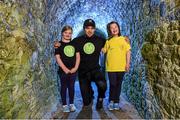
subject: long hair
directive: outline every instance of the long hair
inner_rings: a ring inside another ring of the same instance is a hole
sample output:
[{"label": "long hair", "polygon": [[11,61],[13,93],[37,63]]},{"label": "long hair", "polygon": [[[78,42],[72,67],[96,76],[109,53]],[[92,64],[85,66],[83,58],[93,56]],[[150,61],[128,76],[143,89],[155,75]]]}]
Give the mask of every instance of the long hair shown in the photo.
[{"label": "long hair", "polygon": [[61,33],[61,41],[62,39],[63,32],[65,32],[67,30],[71,30],[73,33],[73,30],[71,26],[67,25],[63,27]]},{"label": "long hair", "polygon": [[110,25],[112,24],[116,24],[118,27],[119,31],[118,36],[121,36],[120,28],[120,24],[119,26],[118,22],[114,21],[111,21],[111,22],[107,24],[107,28],[108,38],[109,39],[113,37],[110,29]]}]

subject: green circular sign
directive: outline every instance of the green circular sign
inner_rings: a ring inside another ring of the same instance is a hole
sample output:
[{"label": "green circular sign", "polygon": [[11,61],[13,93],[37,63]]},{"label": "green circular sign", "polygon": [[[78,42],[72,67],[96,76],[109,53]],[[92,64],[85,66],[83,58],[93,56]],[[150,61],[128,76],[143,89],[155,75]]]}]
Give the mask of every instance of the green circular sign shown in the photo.
[{"label": "green circular sign", "polygon": [[73,57],[75,53],[75,48],[73,46],[69,45],[68,45],[64,47],[64,54],[68,57]]},{"label": "green circular sign", "polygon": [[95,51],[95,47],[93,43],[89,42],[85,44],[83,48],[84,52],[87,54],[91,54]]}]

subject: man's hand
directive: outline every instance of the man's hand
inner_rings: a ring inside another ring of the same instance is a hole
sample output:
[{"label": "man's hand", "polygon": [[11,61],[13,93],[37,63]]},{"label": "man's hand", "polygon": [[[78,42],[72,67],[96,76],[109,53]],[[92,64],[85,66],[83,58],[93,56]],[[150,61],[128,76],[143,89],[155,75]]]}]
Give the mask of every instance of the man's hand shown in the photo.
[{"label": "man's hand", "polygon": [[105,49],[103,48],[102,47],[101,52],[106,53]]},{"label": "man's hand", "polygon": [[125,68],[126,72],[129,72],[130,66],[129,64],[126,64]]},{"label": "man's hand", "polygon": [[77,70],[76,68],[72,68],[70,71],[71,74],[75,73]]},{"label": "man's hand", "polygon": [[125,40],[129,45],[130,42],[129,38],[126,36],[125,35]]},{"label": "man's hand", "polygon": [[54,44],[54,48],[57,48],[61,46],[61,44],[57,41],[55,41]]}]

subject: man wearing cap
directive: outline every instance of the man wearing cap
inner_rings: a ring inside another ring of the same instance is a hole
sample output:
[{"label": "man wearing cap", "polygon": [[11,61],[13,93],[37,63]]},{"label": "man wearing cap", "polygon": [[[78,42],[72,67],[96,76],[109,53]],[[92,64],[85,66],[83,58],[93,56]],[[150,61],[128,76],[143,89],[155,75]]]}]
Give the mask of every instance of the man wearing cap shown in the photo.
[{"label": "man wearing cap", "polygon": [[[105,43],[105,39],[102,38],[95,35],[95,24],[94,20],[90,19],[86,19],[88,20],[85,20],[83,27],[85,33],[86,34],[76,38],[73,40],[77,46],[77,48],[80,53],[81,60],[80,63],[78,71],[78,75],[79,79],[81,93],[83,100],[83,102],[84,106],[88,106],[92,102],[93,98],[93,92],[91,85],[92,80],[97,86],[98,91],[98,95],[96,107],[97,109],[101,109],[103,105],[103,99],[105,96],[105,92],[107,88],[107,86],[105,78],[101,70],[100,71],[99,58],[100,54],[103,47]],[[59,45],[55,44],[55,48],[56,47]]]}]

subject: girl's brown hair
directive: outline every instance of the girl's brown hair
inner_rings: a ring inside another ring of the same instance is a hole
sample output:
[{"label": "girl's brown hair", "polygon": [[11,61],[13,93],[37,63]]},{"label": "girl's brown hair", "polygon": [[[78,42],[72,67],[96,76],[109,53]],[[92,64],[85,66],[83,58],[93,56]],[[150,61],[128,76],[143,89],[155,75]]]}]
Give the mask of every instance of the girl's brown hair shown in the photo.
[{"label": "girl's brown hair", "polygon": [[110,25],[112,24],[116,24],[118,27],[119,31],[118,36],[121,36],[120,28],[120,24],[119,26],[118,22],[114,21],[111,21],[111,22],[107,24],[107,29],[108,37],[109,39],[113,37],[111,32],[110,29]]},{"label": "girl's brown hair", "polygon": [[[61,33],[61,37],[64,31],[65,32],[67,30],[71,30],[73,33],[73,30],[71,26],[67,25],[63,27]],[[62,41],[62,36],[61,39]]]}]

